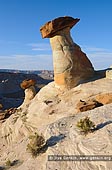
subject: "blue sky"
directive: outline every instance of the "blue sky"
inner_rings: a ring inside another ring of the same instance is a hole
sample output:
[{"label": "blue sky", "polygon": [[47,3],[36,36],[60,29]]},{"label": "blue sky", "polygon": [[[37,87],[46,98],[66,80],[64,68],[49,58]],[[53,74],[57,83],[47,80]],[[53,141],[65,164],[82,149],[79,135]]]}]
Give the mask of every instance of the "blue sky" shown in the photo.
[{"label": "blue sky", "polygon": [[42,39],[40,32],[40,27],[48,21],[61,16],[71,16],[75,18],[81,18],[78,24],[72,28],[71,33],[74,42],[81,46],[82,50],[86,53],[88,57],[92,62],[95,69],[101,69],[108,68],[112,63],[112,0],[0,0],[0,69],[15,69],[28,70],[53,69],[52,53],[49,41],[49,39]]}]

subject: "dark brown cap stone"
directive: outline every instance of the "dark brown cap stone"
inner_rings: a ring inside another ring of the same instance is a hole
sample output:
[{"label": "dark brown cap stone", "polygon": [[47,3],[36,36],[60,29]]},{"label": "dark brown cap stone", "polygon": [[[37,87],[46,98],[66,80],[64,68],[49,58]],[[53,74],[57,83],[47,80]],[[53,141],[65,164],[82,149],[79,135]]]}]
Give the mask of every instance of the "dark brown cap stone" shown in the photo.
[{"label": "dark brown cap stone", "polygon": [[72,27],[81,19],[75,18],[75,19],[71,17],[67,16],[63,17],[60,17],[48,22],[40,28],[40,33],[41,31],[42,38],[50,38],[56,35],[56,31],[57,32],[67,27],[73,28]]},{"label": "dark brown cap stone", "polygon": [[26,89],[30,87],[35,85],[36,84],[36,80],[31,79],[27,79],[23,81],[20,85],[22,89]]}]

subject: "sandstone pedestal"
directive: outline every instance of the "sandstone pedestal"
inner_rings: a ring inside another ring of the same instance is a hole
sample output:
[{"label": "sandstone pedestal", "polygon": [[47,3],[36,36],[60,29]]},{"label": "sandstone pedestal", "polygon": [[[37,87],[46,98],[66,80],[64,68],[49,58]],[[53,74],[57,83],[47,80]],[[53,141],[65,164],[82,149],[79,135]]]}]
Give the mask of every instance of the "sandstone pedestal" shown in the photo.
[{"label": "sandstone pedestal", "polygon": [[22,105],[21,104],[20,108],[28,107],[29,104],[34,97],[35,97],[36,93],[35,87],[34,87],[36,83],[36,81],[31,79],[27,79],[29,80],[25,80],[20,84],[21,88],[25,90],[25,98]]},{"label": "sandstone pedestal", "polygon": [[70,89],[76,86],[83,81],[89,78],[93,75],[94,71],[94,69],[91,63],[87,57],[85,53],[82,52],[80,47],[75,43],[74,43],[70,34],[70,30],[79,20],[80,19],[75,19],[71,17],[60,17],[48,22],[43,26],[40,29],[41,33],[43,38],[50,38],[50,41],[53,53],[54,76],[55,85],[60,88],[63,89]]}]

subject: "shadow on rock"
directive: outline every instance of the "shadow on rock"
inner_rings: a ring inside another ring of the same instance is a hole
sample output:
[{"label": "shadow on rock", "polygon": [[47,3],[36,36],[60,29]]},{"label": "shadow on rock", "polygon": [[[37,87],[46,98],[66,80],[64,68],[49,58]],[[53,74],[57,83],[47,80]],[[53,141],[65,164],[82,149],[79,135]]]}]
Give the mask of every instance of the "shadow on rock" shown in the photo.
[{"label": "shadow on rock", "polygon": [[57,136],[51,136],[46,142],[46,143],[41,149],[39,153],[45,153],[47,151],[48,147],[51,147],[55,145],[60,141],[66,137],[64,134],[61,134]]},{"label": "shadow on rock", "polygon": [[112,122],[112,120],[108,120],[110,121],[107,121],[103,123],[98,124],[96,128],[94,129],[97,130],[101,129],[107,125],[111,124]]},{"label": "shadow on rock", "polygon": [[0,166],[0,170],[5,170],[5,167]]}]

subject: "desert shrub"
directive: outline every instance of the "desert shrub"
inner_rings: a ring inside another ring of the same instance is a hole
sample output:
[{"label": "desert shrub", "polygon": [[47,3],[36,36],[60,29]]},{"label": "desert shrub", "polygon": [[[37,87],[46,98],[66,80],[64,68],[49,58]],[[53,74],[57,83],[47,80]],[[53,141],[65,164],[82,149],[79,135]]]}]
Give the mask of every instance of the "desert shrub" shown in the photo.
[{"label": "desert shrub", "polygon": [[29,136],[29,139],[30,141],[27,146],[27,150],[32,154],[32,157],[35,157],[41,153],[42,149],[45,144],[45,140],[43,136],[42,135],[38,135],[36,132],[34,135]]},{"label": "desert shrub", "polygon": [[90,132],[93,132],[95,128],[95,126],[94,122],[91,121],[89,117],[85,117],[84,119],[81,119],[78,121],[76,126],[79,128],[82,133],[86,135],[87,134]]},{"label": "desert shrub", "polygon": [[9,167],[12,166],[12,161],[11,163],[10,159],[8,159],[5,164],[7,164],[5,165]]}]

